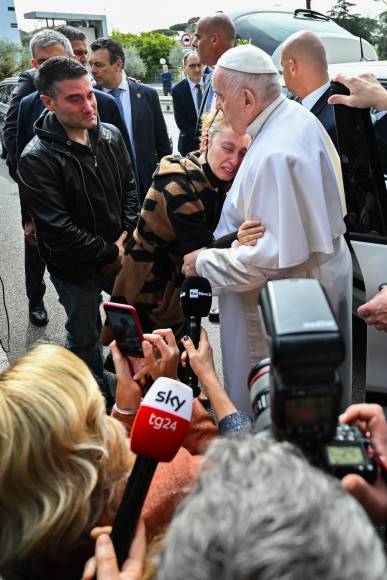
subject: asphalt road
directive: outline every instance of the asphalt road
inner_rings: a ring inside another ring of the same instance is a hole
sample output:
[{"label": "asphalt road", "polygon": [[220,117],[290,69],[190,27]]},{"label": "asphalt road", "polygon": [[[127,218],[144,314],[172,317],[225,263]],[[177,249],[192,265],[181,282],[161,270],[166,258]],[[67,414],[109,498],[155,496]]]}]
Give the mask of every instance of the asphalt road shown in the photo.
[{"label": "asphalt road", "polygon": [[[65,344],[64,313],[57,300],[57,294],[46,273],[47,289],[45,299],[50,321],[45,328],[37,328],[30,324],[28,316],[28,304],[25,294],[23,256],[23,234],[20,221],[20,213],[18,193],[16,184],[9,178],[7,169],[4,160],[0,159],[0,275],[4,283],[6,304],[10,323],[10,351],[6,355],[0,347],[0,370],[6,366],[39,341],[47,341],[61,344]],[[364,399],[365,362],[365,335],[363,325],[357,323],[354,327],[354,399],[357,402]],[[209,333],[211,343],[213,347],[217,370],[221,374],[221,356],[219,338],[219,326],[211,324],[206,321],[205,326]],[[4,345],[6,341],[6,318],[0,289],[0,337]],[[165,113],[168,129],[176,150],[178,132],[171,113]]]}]

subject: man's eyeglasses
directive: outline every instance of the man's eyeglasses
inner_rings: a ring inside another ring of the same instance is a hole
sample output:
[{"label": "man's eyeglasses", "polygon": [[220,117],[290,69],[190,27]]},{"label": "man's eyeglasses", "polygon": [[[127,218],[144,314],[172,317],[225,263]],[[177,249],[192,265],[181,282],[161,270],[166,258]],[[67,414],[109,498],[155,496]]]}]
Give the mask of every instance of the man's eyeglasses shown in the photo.
[{"label": "man's eyeglasses", "polygon": [[202,68],[202,65],[200,63],[196,64],[192,63],[193,64],[189,64],[188,67],[192,70],[197,68],[200,69]]}]

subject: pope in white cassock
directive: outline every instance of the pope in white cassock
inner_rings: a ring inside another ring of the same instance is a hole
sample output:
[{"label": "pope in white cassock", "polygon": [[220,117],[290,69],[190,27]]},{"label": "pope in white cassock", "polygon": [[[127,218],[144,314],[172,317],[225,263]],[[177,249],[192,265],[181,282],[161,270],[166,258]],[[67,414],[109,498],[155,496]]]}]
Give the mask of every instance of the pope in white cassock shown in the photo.
[{"label": "pope in white cassock", "polygon": [[265,228],[265,235],[252,246],[240,245],[236,240],[229,249],[203,249],[185,256],[183,272],[186,276],[198,274],[209,278],[214,294],[219,295],[222,352],[225,385],[235,405],[246,412],[251,410],[246,382],[251,367],[267,354],[261,332],[257,306],[259,290],[270,280],[285,278],[318,278],[325,289],[346,343],[346,359],[340,370],[343,387],[343,408],[351,403],[352,381],[352,343],[351,339],[352,269],[351,257],[343,236],[346,230],[343,218],[345,207],[339,158],[329,137],[316,117],[298,103],[289,100],[281,94],[277,71],[270,57],[258,48],[249,44],[229,49],[219,60],[213,75],[213,87],[217,95],[217,106],[238,133],[249,132],[252,141],[225,202],[219,224],[215,233],[216,238],[235,231],[246,220],[260,219]]}]

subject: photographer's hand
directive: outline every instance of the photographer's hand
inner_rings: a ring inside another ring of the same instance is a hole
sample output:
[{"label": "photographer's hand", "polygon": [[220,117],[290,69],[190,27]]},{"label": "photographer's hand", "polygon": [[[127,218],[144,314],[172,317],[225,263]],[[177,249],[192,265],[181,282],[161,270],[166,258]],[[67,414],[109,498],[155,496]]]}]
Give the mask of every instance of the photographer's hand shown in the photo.
[{"label": "photographer's hand", "polygon": [[214,365],[212,349],[210,345],[206,331],[202,327],[198,349],[196,349],[191,339],[187,336],[181,340],[186,352],[182,354],[182,359],[185,363],[188,354],[191,367],[205,391],[210,402],[219,421],[228,415],[237,411],[220,382],[217,376]]},{"label": "photographer's hand", "polygon": [[141,370],[135,374],[134,379],[138,380],[149,373],[155,381],[158,377],[168,377],[178,380],[177,370],[179,358],[179,352],[174,335],[171,329],[159,329],[150,334],[144,334],[144,340],[142,345],[146,366]]},{"label": "photographer's hand", "polygon": [[[110,346],[116,371],[117,382],[116,389],[116,406],[121,409],[129,409],[134,410],[138,408],[140,404],[142,395],[142,390],[140,384],[134,380],[132,371],[135,372],[139,370],[139,365],[143,368],[144,364],[143,359],[128,359],[128,357],[123,355],[117,346],[115,341],[113,341]],[[133,363],[137,364],[137,368],[133,368]]]},{"label": "photographer's hand", "polygon": [[109,535],[111,531],[111,527],[98,528],[94,528],[90,534],[92,538],[96,540],[95,556],[86,563],[83,574],[82,580],[92,580],[96,576],[98,580],[139,580],[142,578],[146,552],[146,545],[145,526],[143,520],[140,519],[132,544],[129,551],[128,558],[124,563],[120,572],[118,566],[116,556],[112,542]]},{"label": "photographer's hand", "polygon": [[[351,405],[339,418],[340,422],[348,424],[356,423],[361,430],[371,439],[380,463],[385,470],[387,469],[387,426],[382,407],[374,404],[360,404],[356,405]],[[374,485],[368,484],[360,475],[350,474],[344,477],[342,481],[343,487],[361,503],[373,520],[378,523],[385,523],[387,519],[387,487],[379,472],[377,480]]]}]

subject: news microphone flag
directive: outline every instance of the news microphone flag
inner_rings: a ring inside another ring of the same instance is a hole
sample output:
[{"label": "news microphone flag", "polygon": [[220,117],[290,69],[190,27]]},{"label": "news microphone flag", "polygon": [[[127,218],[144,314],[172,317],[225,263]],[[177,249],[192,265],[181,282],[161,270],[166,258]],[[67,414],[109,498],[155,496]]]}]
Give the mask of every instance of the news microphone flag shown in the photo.
[{"label": "news microphone flag", "polygon": [[129,548],[132,542],[140,514],[155,471],[159,461],[168,462],[173,459],[181,446],[187,434],[192,414],[193,394],[191,388],[178,381],[161,377],[155,381],[145,396],[138,411],[132,428],[130,441],[132,451],[137,454],[136,462],[128,479],[125,491],[114,522],[111,535],[120,568],[127,557]]},{"label": "news microphone flag", "polygon": [[183,313],[186,318],[195,317],[205,317],[208,315],[211,308],[212,300],[212,291],[210,283],[207,278],[199,276],[186,277],[181,287],[180,296],[181,305]]},{"label": "news microphone flag", "polygon": [[193,395],[191,389],[186,385],[178,381],[162,377],[156,380],[145,396],[135,418],[131,433],[131,449],[135,454],[153,458],[158,461],[167,462],[171,461],[180,447],[188,431],[192,414]]},{"label": "news microphone flag", "polygon": [[[181,305],[183,313],[186,319],[186,333],[191,339],[196,349],[200,342],[201,323],[201,318],[208,316],[212,302],[212,291],[209,279],[198,276],[194,277],[187,277],[184,281],[181,287],[180,296]],[[199,396],[200,392],[197,378],[191,367],[188,358],[185,371],[185,379],[187,383],[192,389],[195,396]]]}]

